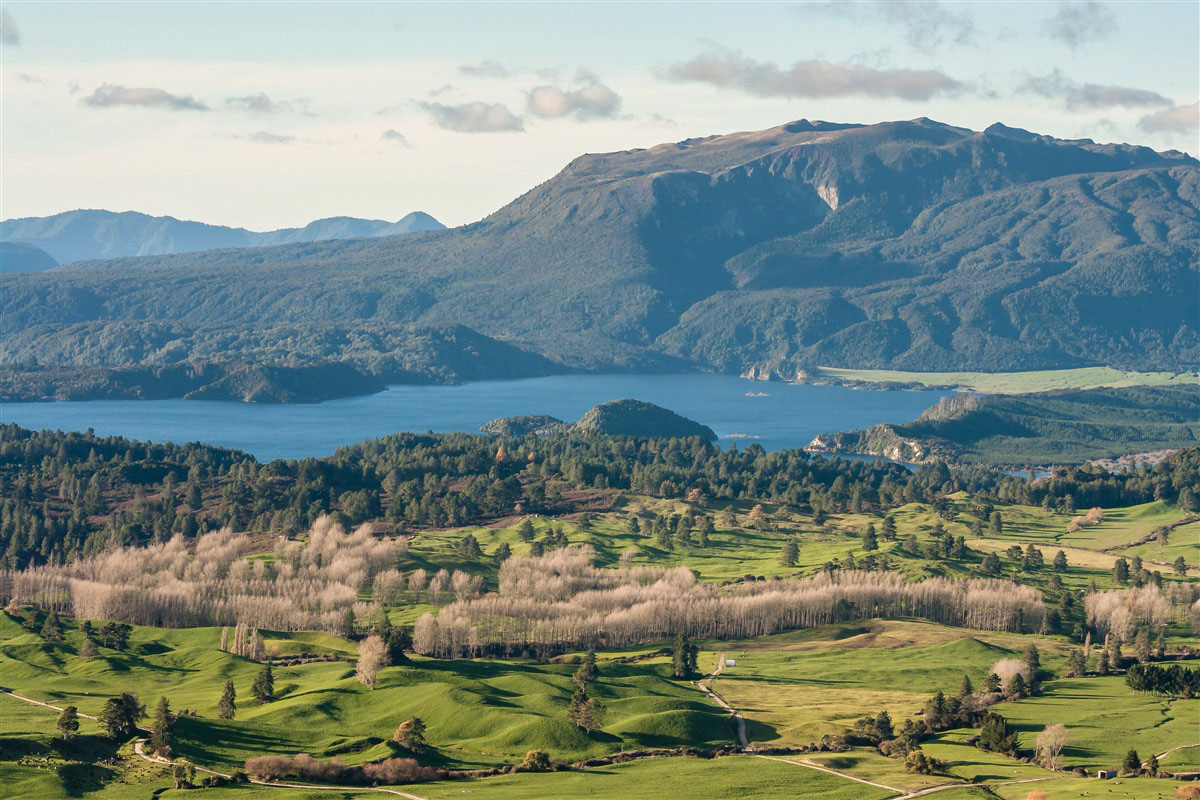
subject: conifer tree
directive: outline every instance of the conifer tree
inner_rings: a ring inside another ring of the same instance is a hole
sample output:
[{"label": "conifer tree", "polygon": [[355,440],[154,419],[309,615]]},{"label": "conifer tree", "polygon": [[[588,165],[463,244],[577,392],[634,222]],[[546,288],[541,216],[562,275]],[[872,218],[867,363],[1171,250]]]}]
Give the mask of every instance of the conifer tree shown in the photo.
[{"label": "conifer tree", "polygon": [[72,739],[78,732],[80,725],[77,709],[74,705],[69,705],[64,708],[57,721],[57,728],[63,740],[68,741]]},{"label": "conifer tree", "polygon": [[274,698],[274,685],[273,672],[270,664],[268,662],[259,673],[254,682],[251,689],[251,695],[261,703],[271,702]]},{"label": "conifer tree", "polygon": [[233,681],[230,679],[225,682],[224,688],[218,704],[218,712],[219,718],[226,720],[234,719],[236,714],[236,692]]}]

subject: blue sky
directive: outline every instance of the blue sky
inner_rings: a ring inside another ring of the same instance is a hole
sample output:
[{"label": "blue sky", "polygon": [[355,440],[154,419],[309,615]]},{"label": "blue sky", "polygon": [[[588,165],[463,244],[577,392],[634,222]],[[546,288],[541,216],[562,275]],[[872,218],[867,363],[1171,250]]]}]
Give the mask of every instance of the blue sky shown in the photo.
[{"label": "blue sky", "polygon": [[695,136],[768,127],[799,118],[867,122],[923,116],[978,129],[996,121],[1058,136],[1134,142],[1197,153],[1200,82],[1200,4],[1190,2],[489,3],[69,3],[4,1],[0,118],[3,152],[2,217],[44,215],[82,206],[130,210],[264,229],[340,214],[394,219],[420,208],[453,225],[480,218],[553,174],[579,153],[628,149]]}]

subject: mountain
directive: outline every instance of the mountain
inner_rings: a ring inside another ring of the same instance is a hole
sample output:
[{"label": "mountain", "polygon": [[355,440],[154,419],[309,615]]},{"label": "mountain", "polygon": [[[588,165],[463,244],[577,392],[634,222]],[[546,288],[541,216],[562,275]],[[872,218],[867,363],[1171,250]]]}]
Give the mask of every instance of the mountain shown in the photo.
[{"label": "mountain", "polygon": [[57,261],[47,253],[39,248],[32,245],[15,242],[0,242],[0,273],[17,272],[39,272],[57,266]]},{"label": "mountain", "polygon": [[397,222],[340,217],[317,220],[303,227],[261,232],[175,219],[169,216],[155,217],[136,212],[114,212],[102,210],[76,210],[45,217],[31,217],[0,221],[0,241],[30,244],[45,250],[60,263],[117,257],[184,253],[221,248],[259,247],[337,239],[365,238],[444,229],[443,225],[424,212],[412,212]]},{"label": "mountain", "polygon": [[866,125],[800,121],[772,128],[577,158],[553,177],[476,224],[417,234],[106,260],[36,275],[5,275],[0,296],[0,335],[11,356],[35,355],[43,363],[70,363],[85,348],[93,360],[118,367],[155,348],[154,330],[170,324],[190,331],[171,357],[184,360],[197,342],[212,354],[205,331],[218,324],[274,353],[291,345],[269,332],[323,324],[377,330],[453,324],[572,369],[659,372],[700,369],[787,379],[812,366],[917,370],[1009,371],[1094,365],[1175,370],[1200,364],[1196,298],[1200,295],[1200,164],[1188,155],[1131,145],[1057,139],[999,125],[978,132],[923,119]]},{"label": "mountain", "polygon": [[983,462],[1014,466],[1033,464],[1069,464],[1173,448],[1195,447],[1200,438],[1200,385],[1183,384],[1171,386],[1110,388],[1060,391],[1019,395],[959,395],[946,398],[922,414],[916,421],[905,425],[876,425],[864,430],[819,435],[806,448],[813,452],[873,455],[910,463],[941,461]]}]

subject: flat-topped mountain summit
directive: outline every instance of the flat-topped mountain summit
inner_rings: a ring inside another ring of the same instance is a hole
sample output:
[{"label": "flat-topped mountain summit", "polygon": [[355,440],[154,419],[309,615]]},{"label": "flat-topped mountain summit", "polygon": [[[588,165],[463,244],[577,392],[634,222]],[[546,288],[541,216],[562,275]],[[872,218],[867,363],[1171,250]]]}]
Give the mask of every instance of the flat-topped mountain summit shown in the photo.
[{"label": "flat-topped mountain summit", "polygon": [[[84,322],[101,343],[105,326],[164,320],[201,332],[214,321],[255,331],[296,322],[386,326],[458,324],[573,369],[626,371],[710,370],[790,379],[809,366],[998,371],[1104,365],[1142,369],[1178,369],[1200,363],[1195,298],[1200,292],[1200,168],[1191,156],[1131,145],[1057,139],[997,124],[978,132],[921,118],[865,126],[801,120],[766,130],[686,140],[639,150],[580,156],[556,175],[477,224],[419,234],[108,260],[65,271],[5,278],[0,335],[38,329],[42,363],[68,360]],[[137,357],[128,343],[103,356],[114,361]]]}]

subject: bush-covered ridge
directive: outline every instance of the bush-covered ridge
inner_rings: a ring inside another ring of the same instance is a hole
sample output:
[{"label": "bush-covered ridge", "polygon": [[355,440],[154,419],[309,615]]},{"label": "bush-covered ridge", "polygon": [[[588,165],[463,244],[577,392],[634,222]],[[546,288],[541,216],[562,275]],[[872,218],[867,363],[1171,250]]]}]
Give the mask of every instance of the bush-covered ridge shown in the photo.
[{"label": "bush-covered ridge", "polygon": [[[792,377],[815,365],[865,369],[1009,371],[1098,365],[1169,370],[1200,364],[1194,300],[1200,292],[1200,219],[1197,163],[1188,156],[1132,146],[1058,140],[997,126],[978,132],[922,119],[865,126],[795,124],[632,151],[579,157],[557,175],[477,224],[411,236],[114,260],[83,270],[4,278],[0,330],[6,341],[37,329],[40,345],[10,344],[9,357],[35,354],[51,363],[69,363],[86,336],[79,327],[174,323],[199,331],[233,325],[276,345],[276,326],[302,323],[392,326],[459,324],[574,368],[642,371],[693,368]],[[123,353],[100,347],[95,357],[119,366]],[[149,341],[151,333],[136,328],[129,335]]]},{"label": "bush-covered ridge", "polygon": [[860,431],[819,435],[807,448],[816,452],[880,455],[911,463],[946,460],[1015,465],[1078,463],[1095,459],[1111,459],[1134,453],[1195,446],[1200,439],[1200,384],[1182,384],[1166,386],[1108,388],[1060,391],[1020,395],[961,395],[944,399],[911,423],[902,425],[879,424]]}]

